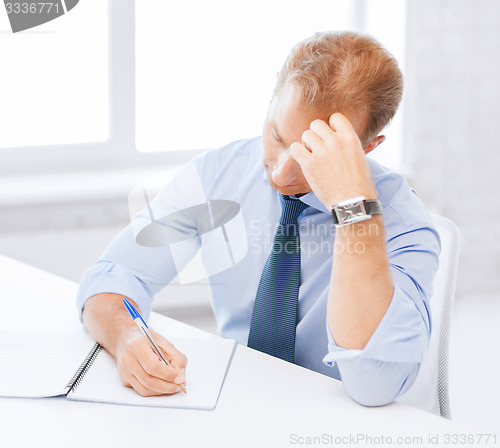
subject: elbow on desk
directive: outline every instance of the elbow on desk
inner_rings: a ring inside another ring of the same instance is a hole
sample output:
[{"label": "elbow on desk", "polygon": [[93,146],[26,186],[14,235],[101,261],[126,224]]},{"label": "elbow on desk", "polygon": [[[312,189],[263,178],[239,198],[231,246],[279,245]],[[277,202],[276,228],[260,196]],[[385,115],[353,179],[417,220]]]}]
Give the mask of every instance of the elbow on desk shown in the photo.
[{"label": "elbow on desk", "polygon": [[374,407],[383,406],[391,403],[396,400],[399,394],[392,391],[391,392],[376,390],[368,392],[361,393],[357,390],[351,390],[345,387],[346,392],[347,392],[351,399],[364,406],[369,407]]},{"label": "elbow on desk", "polygon": [[419,363],[391,363],[371,360],[372,368],[367,368],[366,361],[362,361],[364,365],[360,369],[355,361],[339,362],[339,368],[344,388],[348,395],[355,401],[364,406],[371,407],[387,405],[393,402],[401,395],[409,389],[414,382],[419,369]]}]

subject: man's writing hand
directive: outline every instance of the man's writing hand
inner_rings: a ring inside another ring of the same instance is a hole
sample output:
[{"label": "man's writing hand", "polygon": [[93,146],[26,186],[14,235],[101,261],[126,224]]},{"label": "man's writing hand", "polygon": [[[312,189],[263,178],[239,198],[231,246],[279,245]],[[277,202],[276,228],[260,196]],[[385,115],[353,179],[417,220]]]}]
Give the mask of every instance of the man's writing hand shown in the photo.
[{"label": "man's writing hand", "polygon": [[368,164],[360,141],[350,121],[340,113],[335,113],[330,116],[329,124],[321,120],[315,120],[310,124],[310,128],[302,134],[302,141],[293,143],[290,148],[292,157],[299,163],[311,189],[327,208],[344,200],[364,195],[368,199],[376,199],[377,193],[369,171]]},{"label": "man's writing hand", "polygon": [[155,396],[175,393],[181,390],[179,383],[185,383],[185,369],[187,362],[187,358],[162,336],[150,329],[150,333],[162,351],[165,359],[169,361],[172,367],[165,365],[153,351],[148,340],[139,328],[132,328],[123,334],[116,347],[116,358],[122,383],[127,387],[133,388],[136,392],[143,396]]}]

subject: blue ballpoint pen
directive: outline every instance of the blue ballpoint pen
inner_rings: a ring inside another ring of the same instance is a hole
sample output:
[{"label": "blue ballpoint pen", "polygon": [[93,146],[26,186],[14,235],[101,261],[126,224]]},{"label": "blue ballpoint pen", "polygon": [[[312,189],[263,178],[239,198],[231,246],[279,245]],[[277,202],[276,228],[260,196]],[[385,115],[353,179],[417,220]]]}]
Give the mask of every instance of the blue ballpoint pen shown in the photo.
[{"label": "blue ballpoint pen", "polygon": [[[130,303],[125,297],[122,301],[129,312],[132,318],[137,325],[143,332],[145,336],[150,340],[151,347],[156,354],[167,366],[172,367],[169,361],[165,359],[156,343],[150,334],[148,330],[148,326],[139,313]],[[187,392],[184,383],[177,384],[186,395]]]}]

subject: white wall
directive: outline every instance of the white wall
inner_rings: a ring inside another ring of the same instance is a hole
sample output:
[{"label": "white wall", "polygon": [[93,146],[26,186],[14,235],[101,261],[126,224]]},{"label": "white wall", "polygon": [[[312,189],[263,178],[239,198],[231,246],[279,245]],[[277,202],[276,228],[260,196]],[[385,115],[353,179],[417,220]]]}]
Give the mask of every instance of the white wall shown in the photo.
[{"label": "white wall", "polygon": [[410,177],[410,182],[430,208],[452,219],[460,227],[462,242],[456,302],[451,328],[450,367],[450,399],[453,419],[490,431],[500,427],[498,408],[500,389],[496,376],[500,366],[497,353],[500,336],[500,195],[498,189],[500,153],[497,147],[500,118],[500,2],[495,0],[410,0],[408,6],[407,62],[404,166]]},{"label": "white wall", "polygon": [[500,290],[500,196],[498,188],[500,153],[498,149],[498,130],[500,119],[500,3],[496,0],[420,0],[408,2],[408,37],[404,163],[407,171],[411,173],[411,183],[430,207],[455,221],[460,228],[462,237],[461,263],[458,287],[459,297],[468,293]]}]

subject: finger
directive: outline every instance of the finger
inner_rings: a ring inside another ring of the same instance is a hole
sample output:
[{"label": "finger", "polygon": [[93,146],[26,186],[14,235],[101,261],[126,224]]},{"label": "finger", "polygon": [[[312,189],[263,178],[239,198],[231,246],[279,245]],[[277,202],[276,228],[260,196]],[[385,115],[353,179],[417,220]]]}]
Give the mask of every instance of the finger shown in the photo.
[{"label": "finger", "polygon": [[[159,395],[175,393],[177,385],[182,381],[168,381],[149,375],[143,368],[137,359],[128,355],[123,358],[119,364],[120,377],[123,384],[127,387],[133,387],[140,395],[148,396],[152,394]],[[143,386],[141,387],[135,387],[134,378]],[[153,355],[164,365],[155,354]],[[145,390],[151,391],[147,393]]]},{"label": "finger", "polygon": [[181,389],[177,384],[172,381],[168,381],[149,375],[142,367],[140,363],[137,363],[130,371],[131,375],[146,389],[152,392],[157,395],[170,394],[175,393]]},{"label": "finger", "polygon": [[131,376],[128,380],[128,385],[125,386],[133,389],[140,395],[144,397],[152,396],[151,395],[151,391],[147,390],[134,376]]},{"label": "finger", "polygon": [[[174,367],[168,366],[161,360],[151,347],[149,343],[145,338],[141,338],[134,341],[130,348],[132,349],[130,364],[134,365],[135,361],[137,360],[145,371],[150,375],[165,380],[172,382],[174,378],[178,375],[179,370]],[[152,336],[158,344],[162,344],[165,345],[166,340],[160,335],[152,331]],[[171,357],[169,352],[173,347],[170,343],[167,351],[161,349],[167,361]]]},{"label": "finger", "polygon": [[186,379],[185,368],[187,364],[187,357],[182,353],[175,348],[175,346],[166,339],[157,333],[153,332],[164,357],[170,364],[173,368],[177,370],[177,374],[173,381],[174,383],[179,384],[186,384]]},{"label": "finger", "polygon": [[169,382],[173,383],[175,378],[180,374],[179,369],[167,365],[151,350],[149,350],[137,357],[137,362],[141,367],[148,375],[156,378],[160,380]]},{"label": "finger", "polygon": [[341,133],[346,131],[349,132],[355,132],[351,122],[346,116],[342,114],[337,112],[332,114],[329,119],[329,125],[333,131]]},{"label": "finger", "polygon": [[310,125],[310,129],[320,137],[323,141],[327,141],[331,139],[333,130],[332,129],[326,122],[322,120],[317,119],[313,121],[312,121]]},{"label": "finger", "polygon": [[302,143],[298,142],[294,142],[290,147],[290,153],[293,158],[302,166],[312,155],[311,153]]},{"label": "finger", "polygon": [[159,342],[159,346],[163,353],[165,357],[171,364],[173,368],[180,369],[184,369],[187,364],[187,357],[183,353],[176,349],[174,345],[168,341],[162,338]]},{"label": "finger", "polygon": [[322,147],[323,141],[315,132],[309,129],[305,131],[304,131],[302,135],[302,143],[306,148],[312,152],[316,150],[318,150]]},{"label": "finger", "polygon": [[132,375],[129,380],[131,387],[138,393],[142,396],[146,397],[155,396],[166,395],[170,395],[177,392],[181,390],[179,386],[174,386],[176,389],[173,391],[159,391],[151,389],[143,384],[143,379],[139,378],[134,375]]}]

